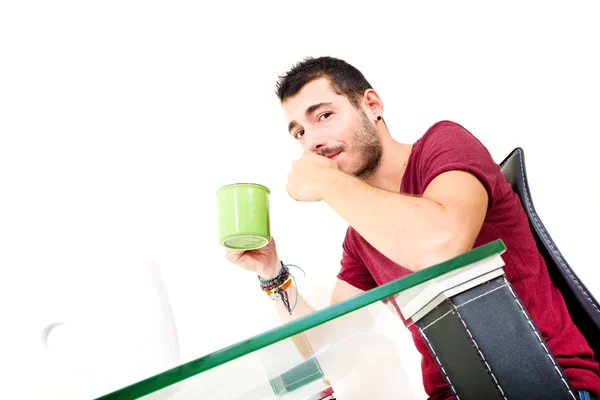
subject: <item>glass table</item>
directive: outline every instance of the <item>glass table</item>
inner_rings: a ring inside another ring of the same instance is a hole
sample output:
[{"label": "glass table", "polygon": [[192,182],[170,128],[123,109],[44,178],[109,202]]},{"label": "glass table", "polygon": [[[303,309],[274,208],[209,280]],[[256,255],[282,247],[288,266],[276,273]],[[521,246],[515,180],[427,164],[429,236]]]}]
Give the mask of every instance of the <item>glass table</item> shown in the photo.
[{"label": "glass table", "polygon": [[[314,400],[341,399],[336,391],[337,385],[352,374],[353,370],[369,362],[382,362],[390,351],[363,322],[363,313],[376,305],[383,304],[400,318],[395,319],[406,328],[414,324],[427,340],[429,348],[455,392],[461,399],[476,398],[505,398],[506,393],[498,393],[498,379],[508,387],[515,370],[503,371],[501,364],[495,362],[494,347],[476,349],[487,357],[484,364],[473,348],[473,341],[480,335],[489,336],[490,325],[496,317],[483,321],[474,320],[462,328],[446,315],[452,314],[453,300],[459,298],[465,319],[471,315],[490,314],[499,307],[504,307],[502,300],[491,298],[509,287],[502,268],[504,264],[501,255],[506,249],[503,241],[497,240],[441,263],[409,275],[303,317],[100,397],[101,400],[129,399],[185,399],[194,398],[217,399],[309,399]],[[514,346],[530,346],[524,338],[516,338]],[[497,369],[492,383],[488,368],[490,364]],[[467,331],[473,340],[461,341]],[[402,387],[398,386],[396,396],[402,396]],[[520,351],[524,349],[511,349],[509,340],[507,351]],[[489,294],[490,302],[479,302]],[[453,332],[452,340],[448,343],[448,332]],[[499,327],[507,321],[499,321]]]}]

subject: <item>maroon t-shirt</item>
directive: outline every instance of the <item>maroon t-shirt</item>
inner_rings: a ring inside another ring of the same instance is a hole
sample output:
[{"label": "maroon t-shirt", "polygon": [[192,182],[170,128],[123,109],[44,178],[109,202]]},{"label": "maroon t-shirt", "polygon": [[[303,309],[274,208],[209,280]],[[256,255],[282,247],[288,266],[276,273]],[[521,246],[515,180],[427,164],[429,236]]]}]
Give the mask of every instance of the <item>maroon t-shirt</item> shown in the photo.
[{"label": "maroon t-shirt", "polygon": [[[593,353],[582,335],[571,320],[560,292],[553,286],[543,258],[537,249],[534,238],[531,233],[527,217],[518,198],[485,147],[468,131],[458,124],[448,121],[441,121],[432,126],[413,146],[400,187],[400,194],[422,195],[428,185],[437,175],[450,170],[460,170],[469,172],[478,178],[487,191],[489,198],[488,210],[483,225],[474,245],[477,247],[501,238],[508,249],[503,255],[505,274],[535,322],[575,389],[592,391],[596,397],[600,396],[600,373],[598,364],[593,358]],[[407,275],[411,271],[395,263],[380,253],[351,227],[349,227],[343,244],[343,253],[339,278],[360,289],[367,290]],[[451,392],[416,328],[413,324],[410,329],[416,346],[422,355],[422,370],[425,392],[433,399],[453,399]]]}]

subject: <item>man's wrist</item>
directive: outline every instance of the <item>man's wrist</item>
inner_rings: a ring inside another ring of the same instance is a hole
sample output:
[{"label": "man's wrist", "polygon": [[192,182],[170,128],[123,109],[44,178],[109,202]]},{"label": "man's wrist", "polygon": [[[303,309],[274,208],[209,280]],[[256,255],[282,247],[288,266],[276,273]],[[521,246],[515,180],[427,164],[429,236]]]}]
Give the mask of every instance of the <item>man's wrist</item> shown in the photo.
[{"label": "man's wrist", "polygon": [[347,176],[346,174],[337,169],[331,169],[328,173],[324,174],[323,178],[324,180],[323,185],[320,196],[323,201],[327,202],[327,200],[337,189],[340,185],[344,184],[343,181]]},{"label": "man's wrist", "polygon": [[280,272],[282,268],[282,264],[280,260],[278,258],[275,264],[274,262],[269,268],[268,268],[264,271],[263,271],[259,274],[259,278],[263,280],[266,280],[275,278]]}]

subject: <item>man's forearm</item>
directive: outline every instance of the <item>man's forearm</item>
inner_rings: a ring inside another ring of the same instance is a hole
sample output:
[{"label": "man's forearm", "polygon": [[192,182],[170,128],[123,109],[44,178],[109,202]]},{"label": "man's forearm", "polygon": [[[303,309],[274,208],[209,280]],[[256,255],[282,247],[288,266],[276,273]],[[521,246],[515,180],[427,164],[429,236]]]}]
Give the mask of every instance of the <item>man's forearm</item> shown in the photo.
[{"label": "man's forearm", "polygon": [[451,228],[446,220],[443,206],[427,198],[392,193],[372,186],[354,177],[335,170],[330,180],[331,184],[324,194],[323,199],[363,237],[375,248],[393,261],[411,270],[418,270],[439,262],[447,257],[446,246],[450,239]]},{"label": "man's forearm", "polygon": [[[296,301],[297,292],[294,284],[285,290],[288,296],[291,308],[293,308],[291,315],[284,305],[282,300],[279,298],[274,301],[276,310],[281,320],[284,324],[299,318],[313,313],[315,310],[299,295]],[[296,347],[304,359],[307,359],[313,355],[313,351],[312,348],[304,334],[299,334],[291,337]]]},{"label": "man's forearm", "polygon": [[286,323],[310,314],[316,311],[300,295],[296,300],[297,293],[295,285],[291,284],[285,291],[287,293],[290,307],[293,308],[292,314],[286,309],[280,297],[274,301],[276,310],[280,317],[283,323]]}]

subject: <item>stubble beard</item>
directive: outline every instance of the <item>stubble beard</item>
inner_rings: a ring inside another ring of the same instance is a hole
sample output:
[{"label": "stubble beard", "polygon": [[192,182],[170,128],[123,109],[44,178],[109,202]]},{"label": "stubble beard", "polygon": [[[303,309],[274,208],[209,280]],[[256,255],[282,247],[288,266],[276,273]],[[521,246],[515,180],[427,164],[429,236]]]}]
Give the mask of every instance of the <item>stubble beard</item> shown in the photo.
[{"label": "stubble beard", "polygon": [[[354,130],[350,137],[353,149],[358,157],[355,167],[347,173],[365,181],[372,177],[378,169],[380,165],[383,151],[381,142],[376,129],[362,110],[359,111],[360,119],[360,123]],[[337,146],[320,149],[317,154],[324,156],[341,152],[346,150],[346,145],[342,144]]]},{"label": "stubble beard", "polygon": [[360,124],[355,130],[352,136],[352,140],[356,151],[360,158],[356,168],[352,175],[362,180],[367,180],[375,174],[380,165],[383,151],[381,141],[374,125],[370,121],[362,109],[360,112]]}]

